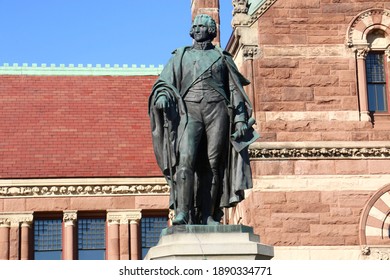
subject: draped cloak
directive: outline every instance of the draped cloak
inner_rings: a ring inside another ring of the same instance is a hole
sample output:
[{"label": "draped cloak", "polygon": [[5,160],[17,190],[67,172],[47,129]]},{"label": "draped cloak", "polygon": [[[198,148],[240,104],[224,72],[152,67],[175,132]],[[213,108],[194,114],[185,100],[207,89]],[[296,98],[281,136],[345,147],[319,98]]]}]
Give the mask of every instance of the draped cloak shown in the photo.
[{"label": "draped cloak", "polygon": [[[246,106],[246,119],[252,115],[252,106],[242,86],[248,85],[250,82],[240,74],[230,54],[216,46],[215,48],[219,51],[219,55],[207,61],[198,69],[188,69],[190,65],[184,64],[183,57],[186,51],[192,47],[185,47],[174,50],[173,55],[163,70],[153,87],[149,100],[149,112],[154,150],[157,162],[167,181],[176,191],[175,180],[176,168],[178,164],[179,156],[178,146],[186,126],[188,118],[186,107],[183,97],[197,78],[212,66],[217,60],[222,59],[225,63],[228,69],[230,82],[236,89],[226,93],[231,95],[226,102],[229,107],[234,107],[238,100],[243,101]],[[216,200],[220,203],[215,208],[225,208],[232,207],[244,199],[244,190],[252,188],[251,171],[247,146],[239,151],[235,150],[232,145],[229,145],[230,153],[230,162],[221,162],[223,165],[222,184],[220,192],[220,197]],[[165,129],[164,128],[164,112],[155,107],[155,101],[162,94],[168,98],[170,104],[169,109],[165,111],[166,116]],[[173,209],[174,201],[177,196],[171,188],[170,203],[170,208]],[[170,175],[168,157],[171,153],[172,179]],[[194,203],[196,204],[197,186],[198,180],[195,180]],[[232,132],[234,132],[234,124],[230,124],[232,127]],[[226,139],[226,141],[236,141],[231,139]],[[172,151],[168,153],[168,146]],[[234,115],[235,110],[231,110]]]}]

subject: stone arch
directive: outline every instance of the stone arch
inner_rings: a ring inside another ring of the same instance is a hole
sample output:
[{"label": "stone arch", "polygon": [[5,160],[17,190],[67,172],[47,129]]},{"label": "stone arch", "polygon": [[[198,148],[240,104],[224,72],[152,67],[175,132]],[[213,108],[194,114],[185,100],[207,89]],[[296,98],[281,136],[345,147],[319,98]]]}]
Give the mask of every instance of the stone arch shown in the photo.
[{"label": "stone arch", "polygon": [[359,228],[359,240],[361,246],[384,245],[390,245],[390,184],[377,191],[370,199],[367,203],[364,208],[360,219]]},{"label": "stone arch", "polygon": [[390,10],[382,9],[370,9],[361,13],[354,18],[349,26],[347,33],[347,45],[352,48],[353,47],[357,48],[363,45],[369,46],[369,43],[366,37],[374,30],[382,30],[386,35],[386,39],[390,42]]}]

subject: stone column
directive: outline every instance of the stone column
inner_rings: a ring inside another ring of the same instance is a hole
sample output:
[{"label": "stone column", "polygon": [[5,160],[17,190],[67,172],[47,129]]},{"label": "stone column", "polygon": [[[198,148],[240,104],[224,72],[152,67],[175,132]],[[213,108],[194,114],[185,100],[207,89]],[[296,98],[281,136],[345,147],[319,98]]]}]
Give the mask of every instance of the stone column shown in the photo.
[{"label": "stone column", "polygon": [[116,259],[126,260],[131,259],[139,259],[139,245],[138,222],[141,218],[141,209],[123,209],[121,210],[107,210],[107,219],[109,223],[108,238],[108,254],[109,258]]},{"label": "stone column", "polygon": [[128,219],[121,219],[120,228],[120,236],[119,240],[120,252],[120,260],[129,260],[130,258],[130,254],[129,250],[130,246],[129,241],[129,223]]},{"label": "stone column", "polygon": [[0,260],[8,260],[9,258],[9,242],[10,222],[5,219],[0,219]]},{"label": "stone column", "polygon": [[0,226],[2,227],[0,235],[0,245],[4,250],[4,252],[0,252],[0,259],[6,257],[11,260],[28,259],[30,255],[29,232],[27,225],[32,223],[33,219],[33,212],[22,212],[20,213],[0,213]]},{"label": "stone column", "polygon": [[64,211],[63,215],[64,231],[63,236],[64,234],[63,241],[63,259],[66,260],[74,260],[75,258],[75,252],[76,248],[74,239],[75,235],[75,226],[77,219],[77,211]]},{"label": "stone column", "polygon": [[367,55],[369,51],[370,50],[368,46],[357,47],[356,52],[357,65],[358,81],[359,100],[360,104],[359,106],[360,116],[360,120],[363,121],[370,121],[370,115],[368,109],[368,101],[367,84],[366,69],[365,60]]},{"label": "stone column", "polygon": [[139,245],[140,240],[139,235],[139,219],[132,219],[130,222],[130,251],[131,249],[130,255],[130,259],[133,260],[139,260],[140,258],[139,250],[140,244]]},{"label": "stone column", "polygon": [[107,259],[112,260],[119,260],[120,258],[120,250],[119,235],[119,231],[120,219],[116,219],[110,218],[106,220],[108,220],[108,227],[107,248]]},{"label": "stone column", "polygon": [[21,246],[20,259],[23,260],[27,260],[31,259],[31,252],[32,244],[30,244],[31,228],[32,222],[30,221],[23,221],[21,225]]}]

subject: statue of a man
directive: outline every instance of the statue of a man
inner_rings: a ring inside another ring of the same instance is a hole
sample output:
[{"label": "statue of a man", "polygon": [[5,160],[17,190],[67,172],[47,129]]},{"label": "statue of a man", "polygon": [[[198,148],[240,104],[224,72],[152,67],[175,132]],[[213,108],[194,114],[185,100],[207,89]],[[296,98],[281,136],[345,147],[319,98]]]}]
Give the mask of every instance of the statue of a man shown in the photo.
[{"label": "statue of a man", "polygon": [[[248,122],[251,112],[251,105],[243,89],[249,82],[238,71],[230,55],[211,43],[217,33],[215,21],[209,15],[197,15],[189,32],[194,41],[193,45],[177,49],[154,85],[149,101],[149,109],[154,149],[157,161],[171,187],[170,208],[175,208],[174,225],[185,224],[200,224],[215,225],[219,223],[223,215],[222,208],[234,206],[244,198],[244,190],[252,187],[251,173],[248,154],[248,145],[255,140]],[[242,147],[237,150],[237,144]],[[231,134],[235,135],[233,140]]]}]

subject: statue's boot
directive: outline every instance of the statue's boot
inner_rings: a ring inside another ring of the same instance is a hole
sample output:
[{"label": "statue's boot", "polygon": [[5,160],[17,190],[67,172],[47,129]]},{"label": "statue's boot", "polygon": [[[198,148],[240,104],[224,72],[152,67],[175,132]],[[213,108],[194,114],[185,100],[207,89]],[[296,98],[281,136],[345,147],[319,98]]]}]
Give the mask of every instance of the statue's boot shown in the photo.
[{"label": "statue's boot", "polygon": [[193,199],[194,177],[192,170],[185,168],[180,168],[176,175],[177,181],[177,196],[178,194],[177,201],[177,211],[175,219],[173,219],[172,224],[175,225],[179,225],[188,224],[189,220],[189,212],[191,204]]},{"label": "statue's boot", "polygon": [[214,213],[217,206],[218,201],[219,185],[219,179],[218,175],[213,175],[212,185],[210,191],[210,198],[209,205],[204,205],[203,210],[205,214],[203,220],[203,224],[212,225],[219,225],[220,223],[221,222],[215,220],[214,217]]},{"label": "statue's boot", "polygon": [[213,217],[209,216],[207,219],[207,225],[212,225],[210,226],[216,225],[220,225],[220,222],[214,220]]},{"label": "statue's boot", "polygon": [[189,217],[189,213],[187,212],[188,213],[183,212],[179,212],[178,214],[172,222],[173,225],[183,225],[188,224]]}]

